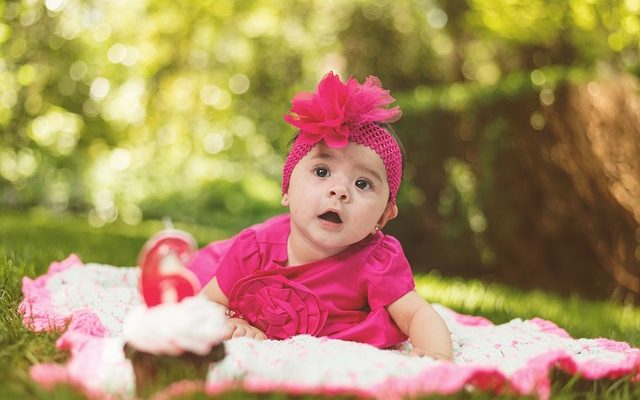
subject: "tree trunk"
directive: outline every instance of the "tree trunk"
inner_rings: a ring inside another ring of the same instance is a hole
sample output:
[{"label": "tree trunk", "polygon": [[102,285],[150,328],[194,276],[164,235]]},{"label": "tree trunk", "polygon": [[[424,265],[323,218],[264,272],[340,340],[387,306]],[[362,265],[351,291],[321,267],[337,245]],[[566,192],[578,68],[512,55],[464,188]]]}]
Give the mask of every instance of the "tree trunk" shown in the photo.
[{"label": "tree trunk", "polygon": [[[412,210],[402,210],[397,225],[389,227],[406,245],[410,260],[426,269],[438,268],[443,274],[479,277],[503,282],[525,288],[540,288],[568,295],[576,292],[594,298],[607,298],[613,293],[631,299],[640,295],[640,102],[638,98],[638,82],[634,77],[621,76],[606,81],[562,86],[555,91],[555,102],[541,107],[538,93],[533,91],[517,98],[504,98],[485,105],[476,104],[458,113],[436,110],[408,116],[399,131],[412,130],[403,136],[410,158],[409,174],[424,200]],[[458,196],[451,213],[443,214],[441,207],[442,199],[451,186],[451,175],[443,167],[449,159],[462,160],[476,175],[474,200],[486,219],[487,229],[473,232],[462,206],[462,195]],[[532,127],[532,115],[537,117],[537,130]]]},{"label": "tree trunk", "polygon": [[635,296],[640,295],[640,102],[638,96],[638,80],[629,76],[622,76],[611,80],[567,87],[558,94],[558,102],[543,111],[549,122],[549,130],[556,140],[549,152],[551,160],[570,176],[575,195],[586,215],[575,214],[574,219],[583,218],[591,223],[584,224],[584,233],[597,257],[599,265],[607,271],[614,286],[620,292]]}]

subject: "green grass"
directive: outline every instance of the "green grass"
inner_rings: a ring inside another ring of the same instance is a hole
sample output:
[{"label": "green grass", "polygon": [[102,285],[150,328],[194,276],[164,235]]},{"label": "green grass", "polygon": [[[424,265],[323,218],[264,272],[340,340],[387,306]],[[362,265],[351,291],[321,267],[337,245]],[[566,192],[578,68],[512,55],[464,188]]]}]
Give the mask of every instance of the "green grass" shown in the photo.
[{"label": "green grass", "polygon": [[428,274],[416,278],[419,293],[430,301],[444,304],[462,313],[485,316],[495,323],[503,323],[515,318],[529,319],[539,317],[553,322],[563,328],[574,338],[589,338],[602,337],[627,342],[636,347],[640,346],[640,309],[601,301],[590,301],[578,296],[564,298],[538,290],[525,292],[500,284],[485,283],[475,280],[465,280],[441,277],[436,274]]},{"label": "green grass", "polygon": [[[70,253],[77,253],[84,261],[101,262],[117,265],[133,265],[139,250],[149,236],[162,228],[162,222],[152,221],[133,227],[121,223],[101,228],[92,228],[83,217],[68,215],[54,215],[44,212],[33,211],[28,213],[0,213],[0,366],[0,399],[74,399],[83,397],[70,387],[60,387],[48,392],[29,380],[28,369],[32,364],[44,362],[64,362],[68,355],[55,350],[56,334],[36,334],[24,328],[16,311],[22,296],[20,290],[22,276],[34,277],[43,274],[51,261],[63,259]],[[525,292],[502,285],[430,275],[417,277],[418,291],[430,301],[440,303],[460,312],[484,316],[496,323],[505,322],[514,318],[540,317],[555,322],[575,337],[606,337],[627,342],[640,347],[640,309],[604,302],[590,301],[577,297],[566,299],[540,291]],[[571,399],[617,399],[640,398],[640,385],[624,380],[591,382],[555,373],[552,398]],[[230,233],[195,225],[177,225],[195,234],[201,245]],[[471,399],[497,398],[493,394],[464,392],[446,398]],[[224,398],[263,398],[266,396],[239,392],[229,392]],[[268,398],[289,398],[293,396],[273,392]],[[188,398],[205,398],[201,393]],[[512,398],[516,396],[505,395],[500,398]],[[435,399],[442,396],[428,396]]]}]

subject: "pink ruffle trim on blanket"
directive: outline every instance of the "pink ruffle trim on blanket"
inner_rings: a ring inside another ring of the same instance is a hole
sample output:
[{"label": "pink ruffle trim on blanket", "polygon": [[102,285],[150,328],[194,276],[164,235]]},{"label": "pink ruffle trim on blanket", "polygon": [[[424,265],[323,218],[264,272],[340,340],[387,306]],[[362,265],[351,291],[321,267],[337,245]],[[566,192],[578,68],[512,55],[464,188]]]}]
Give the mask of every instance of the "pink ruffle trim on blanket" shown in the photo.
[{"label": "pink ruffle trim on blanket", "polygon": [[[625,343],[606,339],[572,339],[566,331],[551,322],[537,318],[527,321],[515,320],[498,326],[485,318],[459,314],[441,306],[435,306],[450,327],[454,344],[455,363],[408,357],[396,351],[380,350],[363,344],[306,336],[298,336],[282,341],[259,342],[241,337],[227,342],[227,358],[210,370],[205,390],[212,394],[239,387],[252,392],[284,391],[294,394],[352,394],[392,399],[414,395],[455,393],[468,387],[500,393],[536,394],[541,398],[548,398],[550,393],[550,372],[553,367],[589,379],[631,377],[640,381],[640,350]],[[122,350],[121,325],[129,309],[140,303],[137,287],[138,269],[94,264],[83,264],[77,256],[72,255],[65,260],[51,264],[47,273],[34,279],[23,278],[24,299],[19,307],[25,327],[38,332],[65,332],[56,343],[58,349],[71,352],[70,360],[65,364],[37,364],[30,369],[31,378],[48,388],[60,383],[69,383],[92,399],[133,394],[133,371]],[[193,384],[186,383],[167,389],[176,393],[193,389]]]},{"label": "pink ruffle trim on blanket", "polygon": [[33,280],[27,277],[23,277],[22,284],[22,291],[24,298],[20,304],[18,310],[23,316],[23,324],[29,328],[36,332],[47,331],[59,331],[64,329],[66,325],[70,322],[72,316],[58,314],[51,302],[50,295],[47,285],[49,279],[57,273],[61,272],[75,265],[82,265],[82,261],[74,253],[61,262],[53,262],[49,267],[47,274],[39,277]]}]

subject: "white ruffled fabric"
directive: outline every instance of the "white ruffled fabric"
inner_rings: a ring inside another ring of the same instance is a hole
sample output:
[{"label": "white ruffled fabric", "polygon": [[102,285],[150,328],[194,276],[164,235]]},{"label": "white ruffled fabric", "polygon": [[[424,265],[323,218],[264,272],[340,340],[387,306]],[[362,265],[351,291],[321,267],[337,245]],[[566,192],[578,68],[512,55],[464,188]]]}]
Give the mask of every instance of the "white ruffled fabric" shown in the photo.
[{"label": "white ruffled fabric", "polygon": [[[281,341],[238,338],[226,342],[227,357],[210,370],[207,380],[207,392],[215,393],[240,386],[249,391],[287,391],[291,393],[318,393],[327,395],[346,392],[382,398],[394,398],[433,393],[448,394],[467,389],[498,391],[507,389],[519,394],[534,394],[546,399],[550,392],[549,372],[555,366],[570,374],[579,374],[586,379],[617,378],[626,374],[636,374],[634,378],[640,380],[640,349],[630,347],[627,343],[603,339],[573,339],[562,329],[551,322],[536,318],[531,320],[516,319],[497,326],[484,318],[459,314],[443,306],[434,305],[451,330],[454,347],[454,363],[406,356],[407,348],[396,350],[380,350],[369,345],[302,335]],[[32,367],[30,373],[33,379],[47,387],[62,382],[74,384],[91,397],[130,396],[134,390],[133,371],[122,350],[126,337],[140,347],[147,345],[152,352],[161,349],[186,350],[198,353],[220,337],[224,324],[218,313],[195,298],[184,306],[187,310],[140,314],[141,299],[138,290],[139,269],[84,263],[74,255],[65,260],[51,265],[47,274],[34,279],[23,278],[24,299],[20,306],[25,326],[35,331],[65,330],[56,345],[72,354],[67,364],[39,364]],[[122,332],[127,316],[145,329]],[[188,340],[172,343],[171,336],[182,336],[186,332]],[[202,330],[189,330],[202,324]]]}]

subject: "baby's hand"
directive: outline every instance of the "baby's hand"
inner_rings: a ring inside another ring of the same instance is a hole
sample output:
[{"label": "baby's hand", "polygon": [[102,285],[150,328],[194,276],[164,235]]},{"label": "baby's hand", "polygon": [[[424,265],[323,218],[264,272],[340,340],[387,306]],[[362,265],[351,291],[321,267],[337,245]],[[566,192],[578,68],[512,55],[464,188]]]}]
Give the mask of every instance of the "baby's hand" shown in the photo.
[{"label": "baby's hand", "polygon": [[266,340],[266,335],[262,331],[255,327],[254,327],[244,320],[240,318],[229,318],[227,321],[227,330],[225,335],[224,340],[226,340],[237,337],[246,337],[253,338],[259,340]]}]

